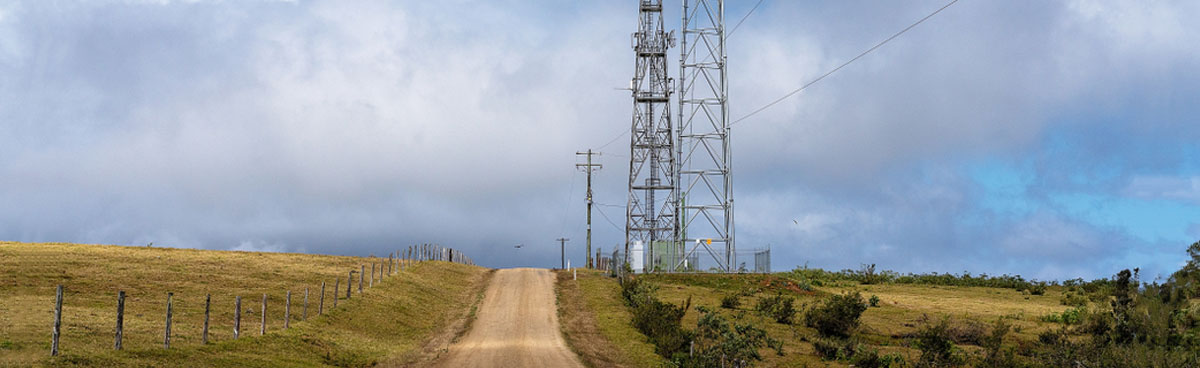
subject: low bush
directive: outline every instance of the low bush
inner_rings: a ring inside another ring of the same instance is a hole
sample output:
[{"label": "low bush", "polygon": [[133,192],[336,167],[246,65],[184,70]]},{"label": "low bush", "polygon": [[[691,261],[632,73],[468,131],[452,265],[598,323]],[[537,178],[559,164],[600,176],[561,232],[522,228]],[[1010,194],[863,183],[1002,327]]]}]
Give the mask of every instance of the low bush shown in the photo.
[{"label": "low bush", "polygon": [[985,337],[981,346],[984,348],[984,355],[976,365],[977,367],[996,368],[1007,368],[1020,367],[1023,365],[1017,360],[1016,355],[1012,349],[1003,349],[1003,342],[1005,337],[1011,330],[1011,326],[1002,318],[994,322],[991,332]]},{"label": "low bush", "polygon": [[948,330],[951,338],[954,343],[982,346],[987,334],[987,330],[984,324],[975,320],[967,320],[961,324],[953,326]]},{"label": "low bush", "polygon": [[739,294],[730,294],[723,297],[721,301],[721,307],[728,309],[735,309],[739,307],[741,302]]},{"label": "low bush", "polygon": [[832,360],[848,362],[854,367],[873,368],[905,367],[904,358],[898,354],[879,355],[877,350],[867,348],[852,339],[830,338],[818,338],[812,341],[816,354],[824,360]]},{"label": "low bush", "polygon": [[827,360],[841,360],[850,358],[854,354],[855,348],[855,344],[848,339],[832,338],[817,338],[812,341],[814,350],[820,358]]},{"label": "low bush", "polygon": [[776,320],[776,322],[784,324],[793,324],[796,311],[794,304],[794,298],[789,296],[784,296],[781,294],[774,295],[776,296],[760,298],[756,307],[757,311]]},{"label": "low bush", "polygon": [[1064,294],[1060,300],[1060,304],[1068,306],[1079,307],[1083,307],[1087,305],[1089,300],[1086,295],[1081,292],[1069,292]]},{"label": "low bush", "polygon": [[879,306],[880,298],[876,295],[871,295],[871,296],[868,300],[870,307],[877,307]]},{"label": "low bush", "polygon": [[633,326],[647,336],[649,341],[654,344],[656,353],[663,357],[670,358],[679,354],[685,354],[692,340],[692,333],[682,328],[681,323],[682,317],[691,304],[691,298],[688,299],[683,307],[676,306],[659,300],[655,295],[656,288],[638,279],[631,279],[622,283],[622,294],[633,315]]},{"label": "low bush", "polygon": [[1082,323],[1087,315],[1086,309],[1083,307],[1076,307],[1064,311],[1060,313],[1051,313],[1046,315],[1041,318],[1044,322],[1061,323],[1067,325],[1076,325]]},{"label": "low bush", "polygon": [[[1009,275],[991,276],[984,274],[976,276],[966,271],[959,275],[949,273],[907,274],[902,274],[892,271],[877,271],[874,264],[865,264],[858,270],[827,271],[805,267],[797,268],[782,275],[788,278],[809,283],[814,286],[824,286],[835,285],[842,281],[850,281],[862,284],[885,284],[889,283],[904,284],[1006,288],[1022,291],[1026,290],[1044,292],[1044,288],[1057,282],[1046,283],[1033,280],[1027,280],[1018,275]],[[1108,283],[1108,279],[1100,279],[1085,283],[1080,280],[1071,280],[1071,286],[1077,286],[1082,287],[1089,292],[1103,287]]]},{"label": "low bush", "polygon": [[850,362],[853,367],[864,368],[881,368],[906,367],[905,362],[902,356],[898,354],[879,355],[877,350],[871,349],[866,349],[860,347],[854,355],[850,358]]},{"label": "low bush", "polygon": [[859,291],[852,294],[833,295],[822,304],[809,311],[806,316],[806,325],[816,329],[821,336],[828,337],[849,337],[851,333],[859,324],[859,319],[867,307]]},{"label": "low bush", "polygon": [[1039,283],[1032,284],[1029,288],[1030,294],[1035,295],[1044,295],[1047,289],[1047,284],[1044,282],[1037,282]]},{"label": "low bush", "polygon": [[679,354],[674,357],[674,362],[682,367],[723,367],[727,366],[742,367],[751,366],[753,362],[763,360],[757,350],[764,346],[781,346],[782,343],[769,337],[765,331],[750,324],[730,323],[717,312],[701,306],[696,308],[701,314],[697,323],[697,327],[694,337],[694,352],[690,354]]},{"label": "low bush", "polygon": [[963,359],[957,352],[951,337],[949,319],[943,318],[937,322],[931,322],[926,315],[922,320],[922,326],[918,331],[914,346],[922,352],[916,366],[921,367],[938,367],[957,366],[961,364]]}]

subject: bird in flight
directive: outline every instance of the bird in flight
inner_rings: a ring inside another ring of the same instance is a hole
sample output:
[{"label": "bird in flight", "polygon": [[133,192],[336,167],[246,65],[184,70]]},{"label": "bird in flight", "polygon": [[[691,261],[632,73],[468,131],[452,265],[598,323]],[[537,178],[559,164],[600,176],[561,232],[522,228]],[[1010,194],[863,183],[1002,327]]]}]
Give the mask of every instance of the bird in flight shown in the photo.
[{"label": "bird in flight", "polygon": [[519,249],[523,247],[523,244],[517,244],[519,245],[516,245],[513,247]]}]

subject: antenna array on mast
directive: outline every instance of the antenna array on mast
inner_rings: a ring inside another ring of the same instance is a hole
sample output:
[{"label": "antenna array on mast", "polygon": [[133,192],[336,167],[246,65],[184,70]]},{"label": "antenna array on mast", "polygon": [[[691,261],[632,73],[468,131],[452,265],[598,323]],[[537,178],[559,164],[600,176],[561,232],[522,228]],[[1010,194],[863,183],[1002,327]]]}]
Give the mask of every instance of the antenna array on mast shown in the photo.
[{"label": "antenna array on mast", "polygon": [[674,34],[665,30],[662,12],[662,0],[639,0],[638,31],[632,35],[632,46],[636,54],[636,67],[631,86],[634,105],[632,118],[626,227],[625,262],[629,262],[631,245],[637,243],[644,245],[651,262],[645,263],[648,271],[653,271],[654,248],[663,246],[674,247],[678,238],[678,182],[675,141],[669,103],[674,81],[667,74],[666,52],[674,43]]}]

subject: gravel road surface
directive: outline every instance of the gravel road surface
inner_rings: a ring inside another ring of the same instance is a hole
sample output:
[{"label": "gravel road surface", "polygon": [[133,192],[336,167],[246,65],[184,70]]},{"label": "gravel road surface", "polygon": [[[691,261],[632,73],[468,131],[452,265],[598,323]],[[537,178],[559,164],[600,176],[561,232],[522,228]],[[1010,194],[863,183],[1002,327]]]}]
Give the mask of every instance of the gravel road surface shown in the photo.
[{"label": "gravel road surface", "polygon": [[470,331],[457,343],[451,346],[447,355],[438,361],[439,367],[583,367],[578,358],[566,345],[560,333],[554,291],[555,276],[547,269],[499,269],[488,287]]}]

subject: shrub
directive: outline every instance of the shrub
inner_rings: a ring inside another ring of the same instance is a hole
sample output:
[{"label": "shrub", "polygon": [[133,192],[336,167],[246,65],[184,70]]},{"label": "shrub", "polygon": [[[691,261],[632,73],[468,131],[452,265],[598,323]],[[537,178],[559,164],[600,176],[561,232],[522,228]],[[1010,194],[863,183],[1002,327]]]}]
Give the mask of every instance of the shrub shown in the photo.
[{"label": "shrub", "polygon": [[740,305],[740,296],[736,294],[731,294],[723,297],[721,301],[721,307],[728,309],[737,309]]},{"label": "shrub", "polygon": [[778,323],[789,324],[793,323],[796,311],[794,307],[794,298],[789,296],[786,297],[781,294],[774,295],[776,296],[760,298],[756,306],[756,310],[765,315],[774,318]]},{"label": "shrub", "polygon": [[633,326],[647,336],[649,341],[654,344],[656,353],[664,357],[669,358],[679,353],[685,353],[692,340],[691,332],[683,329],[681,325],[682,317],[691,304],[690,297],[682,308],[669,303],[663,302],[654,295],[656,288],[638,279],[631,279],[622,283],[622,294],[633,315]]},{"label": "shrub", "polygon": [[1088,298],[1082,293],[1074,293],[1068,292],[1060,299],[1060,303],[1063,305],[1078,307],[1086,306],[1088,302]]},{"label": "shrub", "polygon": [[878,307],[879,301],[880,303],[880,298],[876,295],[872,295],[868,300],[870,307]]},{"label": "shrub", "polygon": [[1039,333],[1038,338],[1038,342],[1045,345],[1056,345],[1061,342],[1065,338],[1065,334],[1058,330],[1051,329]]},{"label": "shrub", "polygon": [[848,339],[828,338],[817,338],[812,341],[814,350],[822,359],[829,360],[839,360],[846,359],[854,355],[855,349],[855,344]]},{"label": "shrub", "polygon": [[876,273],[876,264],[863,264],[859,272],[857,273],[855,278],[862,284],[875,284],[880,283],[886,280],[885,276]]},{"label": "shrub", "polygon": [[818,338],[812,341],[815,353],[825,360],[848,361],[853,367],[872,368],[904,367],[904,358],[897,354],[892,354],[880,356],[877,350],[867,348],[851,339],[827,338]]},{"label": "shrub", "polygon": [[1078,307],[1076,308],[1069,309],[1059,313],[1051,313],[1042,317],[1041,319],[1046,322],[1058,323],[1062,323],[1066,325],[1074,325],[1082,323],[1086,315],[1086,309],[1082,307]]},{"label": "shrub", "polygon": [[821,305],[810,310],[806,316],[806,325],[816,329],[821,336],[830,337],[848,337],[853,329],[858,328],[860,315],[868,308],[859,292],[851,294],[833,295]]},{"label": "shrub", "polygon": [[880,356],[876,350],[872,349],[865,349],[860,347],[850,360],[851,366],[862,368],[880,368],[901,367],[905,366],[903,357],[898,354],[889,354]]},{"label": "shrub", "polygon": [[1000,368],[1017,367],[1021,366],[1017,360],[1012,350],[1003,350],[1002,346],[1004,338],[1011,330],[1011,326],[1002,318],[996,321],[992,328],[992,332],[984,338],[982,345],[985,354],[982,360],[976,366],[981,367]]},{"label": "shrub", "polygon": [[926,315],[922,320],[923,326],[918,330],[917,339],[914,344],[916,348],[922,351],[917,366],[937,367],[954,366],[961,364],[961,358],[956,356],[954,344],[950,336],[949,318],[942,318],[938,323],[931,323]]},{"label": "shrub", "polygon": [[1034,284],[1029,288],[1030,294],[1035,295],[1044,295],[1047,289],[1047,286],[1045,282],[1040,282],[1035,284]]},{"label": "shrub", "polygon": [[697,328],[694,336],[695,350],[693,354],[680,353],[673,358],[674,362],[680,366],[687,367],[696,367],[749,366],[754,361],[763,360],[757,350],[765,345],[770,346],[777,345],[781,347],[782,343],[767,336],[765,331],[749,324],[731,324],[715,311],[702,307],[696,307],[701,314],[697,324]]},{"label": "shrub", "polygon": [[960,344],[966,344],[982,346],[987,333],[986,329],[983,323],[975,320],[968,320],[960,325],[949,328],[949,334],[953,342]]},{"label": "shrub", "polygon": [[640,304],[648,300],[654,298],[654,293],[658,290],[655,286],[639,279],[628,279],[621,284],[622,289],[621,293],[622,297],[626,304],[632,308],[636,308]]}]

